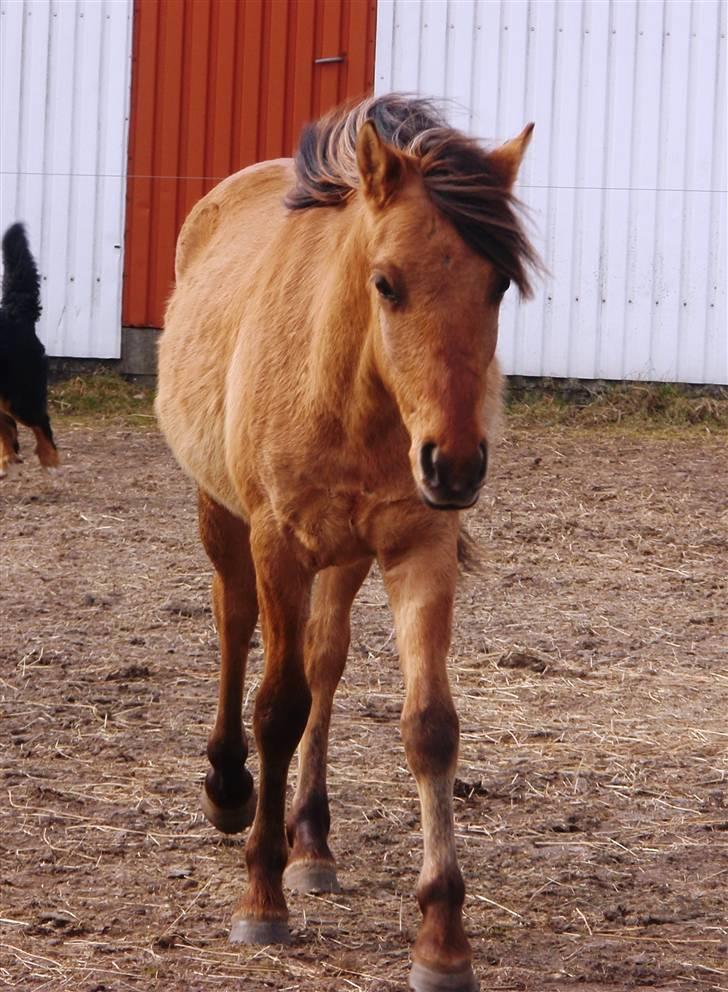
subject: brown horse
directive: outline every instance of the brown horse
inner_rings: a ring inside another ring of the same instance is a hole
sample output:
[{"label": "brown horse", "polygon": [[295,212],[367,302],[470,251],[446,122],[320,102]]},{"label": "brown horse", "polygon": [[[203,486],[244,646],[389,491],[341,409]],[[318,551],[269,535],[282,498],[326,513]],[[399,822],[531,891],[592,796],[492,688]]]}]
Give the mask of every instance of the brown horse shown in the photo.
[{"label": "brown horse", "polygon": [[[213,599],[222,657],[218,712],[207,750],[210,763],[202,799],[204,813],[217,828],[231,834],[253,823],[246,850],[248,885],[232,916],[231,941],[264,944],[290,941],[283,882],[298,891],[337,891],[335,861],[328,846],[327,745],[332,700],[347,657],[350,605],[376,557],[393,611],[405,687],[401,732],[421,802],[424,860],[416,892],[424,919],[413,950],[412,989],[469,992],[477,988],[461,914],[465,891],[455,852],[452,797],[459,734],[446,668],[457,567],[459,511],[475,504],[485,477],[489,434],[500,402],[500,375],[494,358],[500,301],[511,280],[528,293],[528,268],[538,263],[519,223],[511,190],[533,126],[490,153],[448,126],[428,102],[389,95],[332,114],[305,130],[297,158],[254,165],[225,180],[196,205],[181,231],[176,256],[176,283],[160,345],[157,414],[173,453],[199,487],[200,535],[214,567]],[[247,651],[260,609],[266,668],[255,702],[253,725],[261,765],[257,801],[249,771],[241,705]],[[289,763],[302,737],[295,803],[285,820],[285,791]]]}]

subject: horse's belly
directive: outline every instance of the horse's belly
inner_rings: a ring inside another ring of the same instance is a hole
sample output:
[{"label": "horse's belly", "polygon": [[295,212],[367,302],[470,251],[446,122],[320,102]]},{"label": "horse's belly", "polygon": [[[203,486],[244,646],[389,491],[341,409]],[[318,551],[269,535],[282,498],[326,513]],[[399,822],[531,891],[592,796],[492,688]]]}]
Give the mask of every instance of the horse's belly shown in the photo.
[{"label": "horse's belly", "polygon": [[184,471],[212,498],[235,514],[244,518],[246,515],[226,468],[224,416],[222,393],[195,391],[190,385],[185,389],[176,384],[173,375],[166,377],[161,360],[159,386],[155,409],[161,429],[174,456]]}]

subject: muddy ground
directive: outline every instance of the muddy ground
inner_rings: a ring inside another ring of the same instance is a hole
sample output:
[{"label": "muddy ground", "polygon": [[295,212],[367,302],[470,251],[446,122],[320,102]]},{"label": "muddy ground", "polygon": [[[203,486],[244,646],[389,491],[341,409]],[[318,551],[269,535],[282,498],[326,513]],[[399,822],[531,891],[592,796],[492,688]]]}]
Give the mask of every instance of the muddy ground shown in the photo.
[{"label": "muddy ground", "polygon": [[[193,493],[154,431],[64,423],[57,428],[66,470],[60,481],[49,480],[28,458],[19,475],[0,483],[0,748],[3,804],[0,808],[0,985],[22,990],[278,990],[282,992],[403,991],[419,914],[413,896],[421,852],[415,785],[405,765],[397,724],[402,695],[390,616],[378,576],[370,578],[355,607],[351,657],[336,703],[330,776],[335,851],[344,888],[341,896],[289,898],[295,942],[291,949],[241,950],[225,943],[231,909],[243,883],[243,839],[222,839],[203,819],[198,802],[216,693],[216,639],[208,603],[209,567],[197,540]],[[728,988],[728,733],[726,441],[695,428],[672,434],[524,427],[509,430],[480,507],[468,516],[486,556],[485,574],[462,585],[451,668],[462,733],[456,804],[459,851],[467,885],[466,920],[482,990],[715,990]],[[261,670],[260,647],[255,647],[245,700],[248,716]]]}]

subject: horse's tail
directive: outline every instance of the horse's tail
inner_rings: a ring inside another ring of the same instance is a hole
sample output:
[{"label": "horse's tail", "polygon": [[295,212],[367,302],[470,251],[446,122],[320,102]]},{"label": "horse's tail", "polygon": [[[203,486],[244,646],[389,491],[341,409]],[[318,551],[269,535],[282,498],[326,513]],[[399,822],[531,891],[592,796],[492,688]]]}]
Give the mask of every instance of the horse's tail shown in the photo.
[{"label": "horse's tail", "polygon": [[462,573],[466,575],[475,575],[482,574],[483,570],[483,559],[479,546],[475,540],[461,523],[457,541],[457,554],[458,564]]},{"label": "horse's tail", "polygon": [[20,223],[16,223],[7,229],[2,241],[3,272],[2,287],[2,309],[7,315],[16,320],[25,322],[32,330],[41,313],[39,276],[36,265],[30,250],[24,226]]}]

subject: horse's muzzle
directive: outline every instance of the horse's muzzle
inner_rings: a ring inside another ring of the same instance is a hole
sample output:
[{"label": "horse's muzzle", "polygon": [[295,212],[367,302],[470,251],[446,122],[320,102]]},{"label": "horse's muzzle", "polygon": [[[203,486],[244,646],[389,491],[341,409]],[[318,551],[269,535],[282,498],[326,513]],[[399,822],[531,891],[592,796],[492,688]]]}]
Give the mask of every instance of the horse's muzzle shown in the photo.
[{"label": "horse's muzzle", "polygon": [[456,510],[469,508],[476,503],[485,478],[487,467],[487,447],[485,441],[481,441],[475,453],[467,457],[455,459],[445,454],[433,443],[427,443],[421,446],[419,459],[421,472],[420,491],[424,502],[433,509]]}]

